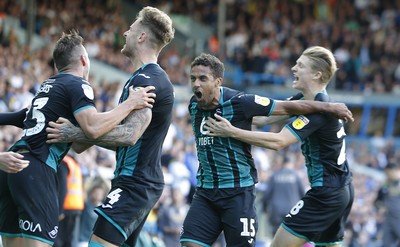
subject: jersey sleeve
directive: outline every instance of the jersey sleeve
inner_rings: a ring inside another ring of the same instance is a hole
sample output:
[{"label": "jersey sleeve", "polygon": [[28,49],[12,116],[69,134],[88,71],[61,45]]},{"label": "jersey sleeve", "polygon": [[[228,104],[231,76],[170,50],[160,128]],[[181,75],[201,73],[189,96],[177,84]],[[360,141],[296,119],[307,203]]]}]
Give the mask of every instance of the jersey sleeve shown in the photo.
[{"label": "jersey sleeve", "polygon": [[317,130],[326,123],[326,117],[321,113],[315,113],[317,114],[303,115],[298,116],[295,120],[290,123],[286,124],[285,127],[289,129],[296,137],[300,142],[307,138],[309,136]]},{"label": "jersey sleeve", "polygon": [[74,115],[83,110],[91,107],[95,107],[94,98],[94,93],[93,89],[90,84],[83,80],[77,80],[69,87],[68,92],[71,97],[70,96],[71,102],[70,100],[71,108],[72,110]]},{"label": "jersey sleeve", "polygon": [[244,113],[247,119],[256,116],[269,116],[271,115],[273,111],[275,106],[275,102],[274,100],[267,97],[265,97],[253,94],[241,94],[236,97],[236,100],[241,101],[244,108]]},{"label": "jersey sleeve", "polygon": [[139,75],[135,77],[135,79],[130,82],[129,86],[131,86],[135,89],[136,88],[142,88],[147,87],[147,86],[156,84],[155,82],[151,82],[157,79],[155,78],[146,78],[146,75],[143,75],[139,74]]},{"label": "jersey sleeve", "polygon": [[[305,139],[317,130],[326,124],[329,119],[325,113],[313,113],[315,114],[303,115],[299,115],[294,121],[284,126],[287,128],[295,135],[300,142]],[[327,102],[331,101],[328,95],[324,93],[318,93],[315,97],[315,101]],[[302,99],[303,95],[301,93],[294,96],[295,100]]]},{"label": "jersey sleeve", "polygon": [[19,111],[15,112],[0,113],[0,125],[12,125],[21,128],[23,128],[23,122],[26,116],[27,108],[25,108]]}]

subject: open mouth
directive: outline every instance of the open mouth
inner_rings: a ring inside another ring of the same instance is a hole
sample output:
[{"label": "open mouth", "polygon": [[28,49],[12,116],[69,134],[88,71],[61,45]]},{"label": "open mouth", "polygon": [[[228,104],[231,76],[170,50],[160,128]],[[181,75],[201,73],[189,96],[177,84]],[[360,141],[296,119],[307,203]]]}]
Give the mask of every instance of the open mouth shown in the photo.
[{"label": "open mouth", "polygon": [[202,96],[202,92],[198,91],[197,91],[193,93],[195,94],[195,95],[199,100]]}]

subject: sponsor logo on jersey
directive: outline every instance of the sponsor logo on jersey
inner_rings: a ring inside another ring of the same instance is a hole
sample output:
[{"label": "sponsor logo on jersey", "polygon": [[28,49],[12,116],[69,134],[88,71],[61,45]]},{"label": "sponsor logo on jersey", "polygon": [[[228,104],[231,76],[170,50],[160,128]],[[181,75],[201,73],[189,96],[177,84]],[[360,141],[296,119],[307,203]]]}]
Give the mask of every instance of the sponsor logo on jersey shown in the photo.
[{"label": "sponsor logo on jersey", "polygon": [[48,235],[51,237],[49,238],[55,239],[57,237],[58,231],[58,226],[55,226],[53,230],[48,233]]},{"label": "sponsor logo on jersey", "polygon": [[304,116],[300,116],[294,121],[293,121],[292,125],[295,129],[299,130],[303,128],[309,123],[309,119]]},{"label": "sponsor logo on jersey", "polygon": [[[197,141],[197,143],[200,147],[201,146],[213,145],[214,137],[210,136],[205,136],[203,137],[199,137]],[[202,121],[200,125],[200,133],[203,135],[208,135],[209,133],[209,131],[205,129],[204,130],[204,126],[206,122],[206,117],[203,117]]]},{"label": "sponsor logo on jersey", "polygon": [[139,74],[138,75],[138,76],[142,76],[146,78],[147,79],[151,78],[149,77],[151,76],[148,76],[142,73],[141,73]]},{"label": "sponsor logo on jersey", "polygon": [[36,223],[27,220],[19,219],[19,225],[20,229],[21,229],[25,231],[36,232],[42,232],[42,229],[40,224],[39,223],[35,224]]},{"label": "sponsor logo on jersey", "polygon": [[257,95],[255,95],[255,103],[256,103],[263,106],[268,106],[270,103],[270,99],[266,97],[262,97]]},{"label": "sponsor logo on jersey", "polygon": [[86,97],[92,100],[94,99],[94,94],[93,90],[91,86],[86,84],[82,84],[82,88],[84,93]]}]

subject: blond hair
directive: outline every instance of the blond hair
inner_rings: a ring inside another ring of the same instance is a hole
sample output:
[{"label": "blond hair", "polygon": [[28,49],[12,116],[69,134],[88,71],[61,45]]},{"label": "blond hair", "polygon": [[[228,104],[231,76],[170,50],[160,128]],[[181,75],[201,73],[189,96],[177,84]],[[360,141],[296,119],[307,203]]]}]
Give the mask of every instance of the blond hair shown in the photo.
[{"label": "blond hair", "polygon": [[332,52],[329,50],[323,47],[319,46],[314,46],[307,48],[302,54],[302,55],[307,57],[311,61],[310,66],[313,71],[317,71],[321,72],[322,76],[321,77],[321,82],[327,84],[333,76],[337,70],[337,66],[336,61]]},{"label": "blond hair", "polygon": [[154,36],[149,40],[154,44],[161,50],[165,46],[171,42],[174,37],[175,30],[172,25],[172,20],[167,14],[162,11],[158,9],[153,7],[147,6],[142,9],[138,14],[136,18],[142,26],[147,28]]}]

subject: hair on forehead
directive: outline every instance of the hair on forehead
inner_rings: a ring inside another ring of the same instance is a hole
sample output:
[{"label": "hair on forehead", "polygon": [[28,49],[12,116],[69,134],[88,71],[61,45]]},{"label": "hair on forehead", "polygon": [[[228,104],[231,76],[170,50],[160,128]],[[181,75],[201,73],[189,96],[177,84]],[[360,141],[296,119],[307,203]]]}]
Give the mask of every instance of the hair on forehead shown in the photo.
[{"label": "hair on forehead", "polygon": [[212,73],[215,78],[223,78],[224,74],[224,69],[225,71],[224,65],[218,58],[210,54],[203,53],[194,59],[194,60],[191,64],[191,68],[195,67],[196,66],[202,66],[209,67]]}]

